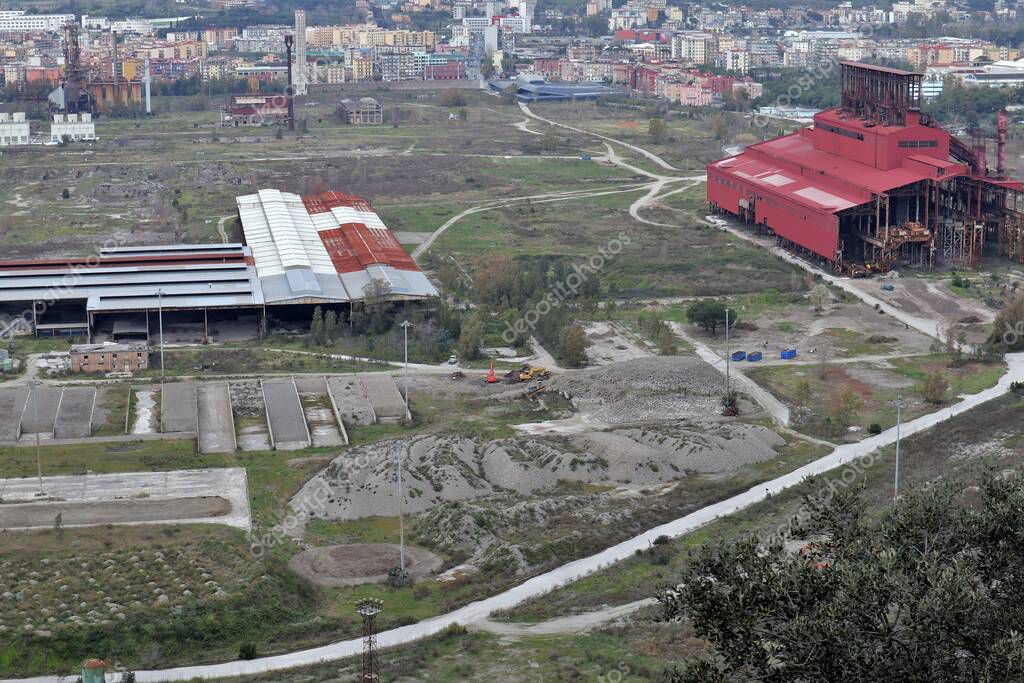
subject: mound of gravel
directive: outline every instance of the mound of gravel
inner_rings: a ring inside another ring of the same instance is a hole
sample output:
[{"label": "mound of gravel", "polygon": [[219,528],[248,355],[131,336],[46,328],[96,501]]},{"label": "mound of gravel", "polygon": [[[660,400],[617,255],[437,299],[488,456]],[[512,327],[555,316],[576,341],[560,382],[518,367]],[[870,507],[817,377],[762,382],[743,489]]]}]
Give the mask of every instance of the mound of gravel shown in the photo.
[{"label": "mound of gravel", "polygon": [[398,509],[395,481],[398,450],[403,452],[404,509],[409,513],[425,512],[446,502],[463,501],[509,491],[524,495],[551,488],[563,481],[590,483],[645,485],[666,483],[695,473],[723,474],[773,457],[784,440],[766,427],[728,422],[680,422],[655,426],[622,428],[556,437],[519,436],[493,441],[482,441],[459,436],[426,436],[380,442],[348,450],[309,481],[292,501],[323,500],[315,516],[331,519],[354,519],[370,516],[393,516]]},{"label": "mound of gravel", "polygon": [[655,357],[636,359],[590,369],[557,378],[552,384],[553,388],[568,396],[579,409],[585,410],[600,422],[613,425],[664,420],[695,419],[716,414],[718,410],[718,401],[724,389],[722,377],[715,369],[697,358],[687,357]]}]

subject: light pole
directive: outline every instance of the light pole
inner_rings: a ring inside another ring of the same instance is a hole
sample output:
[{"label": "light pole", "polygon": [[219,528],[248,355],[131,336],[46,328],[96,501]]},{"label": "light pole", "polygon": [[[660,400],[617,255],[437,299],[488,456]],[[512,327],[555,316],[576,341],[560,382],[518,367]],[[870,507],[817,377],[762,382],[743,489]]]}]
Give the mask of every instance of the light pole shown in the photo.
[{"label": "light pole", "polygon": [[895,449],[895,464],[894,487],[894,506],[898,500],[899,482],[899,472],[901,429],[901,415],[902,401],[901,394],[898,392],[896,405],[897,409],[896,434]]},{"label": "light pole", "polygon": [[400,530],[400,568],[403,578],[405,573],[404,552],[404,503],[402,487],[402,460],[403,446],[399,444],[397,447],[397,482]]},{"label": "light pole", "polygon": [[162,319],[162,288],[158,288],[157,292],[158,296],[158,307],[160,355],[161,380],[164,380],[164,339]]},{"label": "light pole", "polygon": [[731,360],[730,337],[730,319],[728,306],[726,307],[725,312],[726,344],[726,398],[730,398],[730,366]]},{"label": "light pole", "polygon": [[410,417],[409,405],[408,374],[408,329],[413,326],[407,319],[400,324],[404,332],[404,395],[406,415],[407,419]]},{"label": "light pole", "polygon": [[41,459],[40,438],[38,419],[38,409],[39,405],[38,398],[35,394],[41,383],[40,381],[33,379],[29,400],[32,400],[34,408],[35,432],[36,459],[37,461],[37,474],[39,486],[39,495],[43,497],[44,493]]}]

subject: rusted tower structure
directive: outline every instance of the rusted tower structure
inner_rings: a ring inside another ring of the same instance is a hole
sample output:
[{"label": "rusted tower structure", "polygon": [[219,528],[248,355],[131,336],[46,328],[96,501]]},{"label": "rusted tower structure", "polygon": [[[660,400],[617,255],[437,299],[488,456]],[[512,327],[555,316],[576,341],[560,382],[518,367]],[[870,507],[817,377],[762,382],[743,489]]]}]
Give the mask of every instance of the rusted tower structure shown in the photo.
[{"label": "rusted tower structure", "polygon": [[383,610],[383,604],[381,600],[373,598],[368,598],[358,601],[357,606],[357,613],[362,617],[363,631],[362,676],[360,680],[364,683],[378,683],[380,679],[379,663],[377,656],[377,647],[376,642],[377,634],[375,618]]}]

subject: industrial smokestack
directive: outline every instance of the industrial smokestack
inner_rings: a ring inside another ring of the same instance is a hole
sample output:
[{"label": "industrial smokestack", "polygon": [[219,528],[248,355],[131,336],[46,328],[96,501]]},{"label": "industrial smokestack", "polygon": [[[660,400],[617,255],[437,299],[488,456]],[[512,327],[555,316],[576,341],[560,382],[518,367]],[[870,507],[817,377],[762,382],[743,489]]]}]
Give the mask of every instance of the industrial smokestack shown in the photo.
[{"label": "industrial smokestack", "polygon": [[153,114],[153,109],[150,103],[150,57],[145,57],[145,114]]},{"label": "industrial smokestack", "polygon": [[1006,166],[1005,151],[1007,135],[1008,121],[1006,110],[999,110],[997,118],[997,174],[999,178],[1006,178]]},{"label": "industrial smokestack", "polygon": [[286,94],[288,117],[288,130],[294,131],[293,85],[292,62],[292,54],[293,36],[287,33],[284,37],[285,41],[287,64],[287,85]]}]

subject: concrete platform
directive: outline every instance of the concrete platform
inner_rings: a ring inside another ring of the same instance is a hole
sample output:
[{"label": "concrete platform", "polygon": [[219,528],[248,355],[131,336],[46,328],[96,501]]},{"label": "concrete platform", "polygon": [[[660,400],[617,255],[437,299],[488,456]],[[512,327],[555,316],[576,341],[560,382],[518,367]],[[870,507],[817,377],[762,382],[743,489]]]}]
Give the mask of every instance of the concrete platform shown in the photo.
[{"label": "concrete platform", "polygon": [[407,417],[403,398],[392,376],[383,372],[377,373],[361,373],[357,376],[364,392],[376,416],[377,422],[388,423],[396,423],[404,421]]},{"label": "concrete platform", "polygon": [[199,425],[198,440],[200,453],[228,453],[236,450],[235,430],[230,397],[227,383],[211,383],[198,385],[198,421]]},{"label": "concrete platform", "polygon": [[296,379],[296,383],[313,447],[346,445],[347,440],[342,434],[337,423],[332,402],[328,393],[327,380],[323,377],[305,377]]},{"label": "concrete platform", "polygon": [[348,426],[359,425],[369,425],[376,423],[376,416],[370,403],[363,390],[362,385],[356,375],[328,377],[329,390],[334,399],[342,419]]},{"label": "concrete platform", "polygon": [[96,396],[96,387],[68,387],[63,390],[63,394],[54,427],[54,439],[63,439],[88,438],[92,433],[92,425]]},{"label": "concrete platform", "polygon": [[198,402],[196,385],[192,382],[171,382],[162,385],[160,410],[161,432],[198,432],[198,419],[197,408]]},{"label": "concrete platform", "polygon": [[29,387],[0,388],[0,441],[16,441],[20,435],[21,418],[29,395]]},{"label": "concrete platform", "polygon": [[36,385],[32,387],[27,404],[22,415],[21,431],[23,436],[30,434],[53,435],[57,415],[61,401],[62,392],[60,388]]},{"label": "concrete platform", "polygon": [[294,380],[267,380],[262,382],[262,386],[267,408],[267,414],[273,447],[280,450],[292,450],[310,447],[311,440],[297,388]]},{"label": "concrete platform", "polygon": [[223,524],[249,530],[251,520],[248,499],[246,471],[243,467],[149,473],[97,474],[43,477],[43,497],[39,496],[39,481],[34,477],[3,480],[4,500],[11,503],[0,505],[0,529],[52,528],[56,514],[61,513],[64,526],[93,526],[103,524],[174,524],[180,521]]}]

